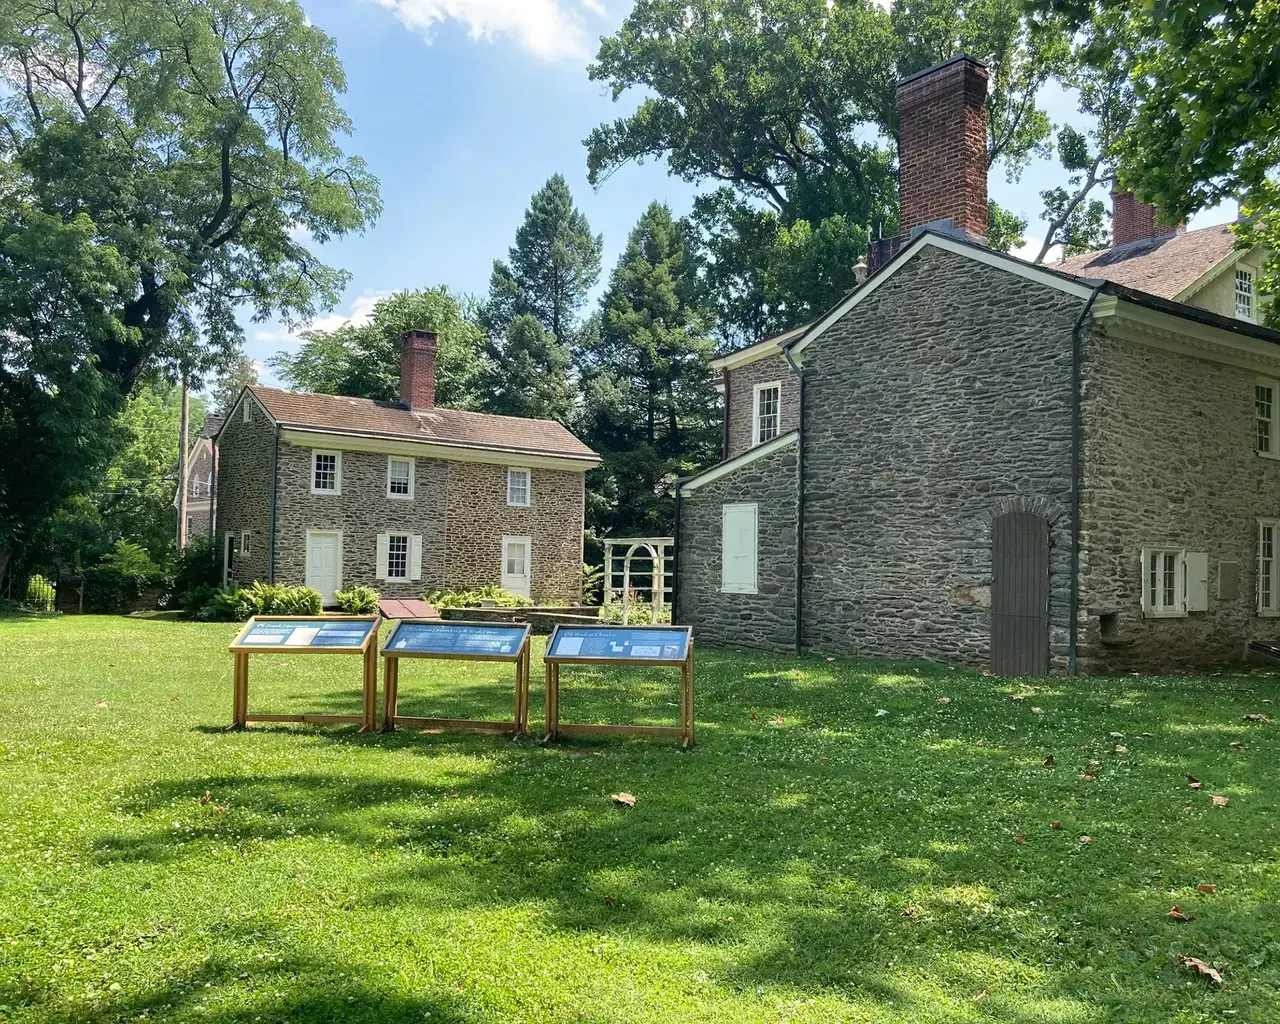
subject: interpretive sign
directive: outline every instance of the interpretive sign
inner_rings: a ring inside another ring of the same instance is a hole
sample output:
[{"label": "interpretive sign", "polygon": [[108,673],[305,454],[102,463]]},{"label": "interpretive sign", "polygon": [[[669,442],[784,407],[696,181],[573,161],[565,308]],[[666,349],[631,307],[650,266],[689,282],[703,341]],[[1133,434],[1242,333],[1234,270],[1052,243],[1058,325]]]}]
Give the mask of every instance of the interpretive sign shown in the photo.
[{"label": "interpretive sign", "polygon": [[[557,626],[548,642],[544,660],[546,667],[546,733],[543,743],[556,740],[560,734],[640,733],[679,736],[686,750],[694,745],[694,683],[693,644],[690,628],[679,626]],[[637,664],[679,667],[681,700],[680,726],[561,724],[559,720],[560,667],[566,664]]]},{"label": "interpretive sign", "polygon": [[[384,671],[384,709],[383,730],[389,732],[400,726],[422,728],[454,728],[478,731],[511,731],[518,735],[527,732],[530,661],[529,626],[453,621],[405,619],[401,621],[383,647]],[[423,658],[445,660],[465,660],[514,663],[516,667],[516,684],[513,720],[495,721],[412,717],[398,715],[400,661],[405,658]]]},{"label": "interpretive sign", "polygon": [[[240,729],[251,722],[302,722],[314,724],[360,724],[363,731],[370,731],[376,726],[377,656],[376,636],[382,618],[376,616],[256,616],[250,619],[229,647],[235,658],[233,685],[233,726]],[[360,715],[308,714],[248,714],[248,679],[250,654],[361,654],[363,662],[363,707]]]}]

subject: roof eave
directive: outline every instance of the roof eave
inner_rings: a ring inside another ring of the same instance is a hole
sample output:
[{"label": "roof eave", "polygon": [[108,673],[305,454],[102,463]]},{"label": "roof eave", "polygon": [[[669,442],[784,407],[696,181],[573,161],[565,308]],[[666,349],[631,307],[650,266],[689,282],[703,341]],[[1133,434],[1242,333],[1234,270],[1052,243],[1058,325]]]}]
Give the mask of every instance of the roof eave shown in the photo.
[{"label": "roof eave", "polygon": [[575,460],[595,465],[603,462],[602,457],[593,451],[587,453],[538,448],[484,444],[470,444],[434,437],[426,437],[389,432],[365,430],[349,430],[297,421],[279,420],[280,428],[328,435],[358,437],[436,446],[471,451],[485,451],[517,455],[540,456],[551,458]]}]

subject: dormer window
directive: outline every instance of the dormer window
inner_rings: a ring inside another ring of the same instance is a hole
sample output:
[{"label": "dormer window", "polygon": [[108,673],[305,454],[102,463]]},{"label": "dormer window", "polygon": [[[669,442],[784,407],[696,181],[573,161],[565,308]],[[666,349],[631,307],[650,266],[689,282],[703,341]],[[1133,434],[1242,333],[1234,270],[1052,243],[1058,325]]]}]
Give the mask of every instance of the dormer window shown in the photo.
[{"label": "dormer window", "polygon": [[1240,319],[1250,321],[1255,320],[1255,306],[1254,275],[1253,271],[1245,268],[1237,267],[1235,271],[1235,316]]},{"label": "dormer window", "polygon": [[776,437],[780,430],[780,382],[757,384],[754,390],[753,415],[753,444],[762,444]]}]

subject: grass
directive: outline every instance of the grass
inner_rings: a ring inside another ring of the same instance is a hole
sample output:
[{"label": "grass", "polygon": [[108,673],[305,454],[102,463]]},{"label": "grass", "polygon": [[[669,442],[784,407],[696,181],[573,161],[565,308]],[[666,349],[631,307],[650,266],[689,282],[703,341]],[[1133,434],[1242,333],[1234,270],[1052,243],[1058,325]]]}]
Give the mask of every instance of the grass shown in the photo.
[{"label": "grass", "polygon": [[[1279,725],[1243,722],[1246,712],[1277,717],[1274,677],[1000,681],[935,666],[699,652],[699,747],[687,755],[665,740],[567,741],[555,749],[469,734],[359,736],[353,729],[265,728],[229,734],[232,626],[89,617],[0,621],[0,1019],[4,1024],[136,1021],[215,1022],[892,1022],[1272,1022],[1280,1018]],[[402,713],[502,715],[512,695],[507,667],[417,662],[402,671]],[[250,703],[257,710],[357,708],[356,658],[258,658]],[[664,674],[565,676],[565,720],[675,719],[675,689]],[[1177,954],[1197,955],[1223,969],[1221,988],[1178,965]],[[630,812],[609,800],[620,789],[638,797]],[[1174,903],[1195,919],[1179,925],[1164,916]],[[534,720],[542,707],[535,657]]]}]

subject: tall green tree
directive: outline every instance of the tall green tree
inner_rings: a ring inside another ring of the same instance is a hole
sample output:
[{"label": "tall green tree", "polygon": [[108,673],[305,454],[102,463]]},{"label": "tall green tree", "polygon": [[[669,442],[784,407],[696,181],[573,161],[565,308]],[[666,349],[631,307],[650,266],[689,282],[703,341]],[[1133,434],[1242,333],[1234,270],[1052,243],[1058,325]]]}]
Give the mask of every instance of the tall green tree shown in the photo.
[{"label": "tall green tree", "polygon": [[[228,415],[244,387],[259,384],[259,375],[257,367],[242,351],[236,351],[227,364],[216,374],[213,387],[211,411],[223,416]],[[192,423],[197,431],[200,427],[200,423],[192,416]]]},{"label": "tall green tree", "polygon": [[[664,158],[671,173],[688,181],[724,183],[698,200],[693,214],[706,293],[716,304],[723,337],[738,342],[795,325],[828,307],[853,284],[850,269],[872,236],[897,234],[895,86],[899,78],[964,50],[988,62],[993,78],[988,157],[1017,175],[1028,158],[1051,145],[1051,125],[1036,101],[1039,90],[1070,50],[1047,28],[1034,28],[1023,15],[1019,0],[895,0],[891,14],[871,0],[845,0],[832,4],[793,0],[639,0],[617,34],[603,40],[590,77],[608,83],[615,100],[634,88],[647,91],[633,114],[596,128],[586,140],[589,177],[597,185],[630,161]],[[990,236],[997,245],[1014,245],[1026,223],[993,206]],[[814,272],[789,275],[786,268],[798,264]]]},{"label": "tall green tree", "polygon": [[[1258,0],[1145,0],[1140,4],[1115,0],[1031,0],[1045,16],[1063,16],[1082,29],[1102,18],[1126,19],[1134,40],[1134,56],[1129,69],[1135,100],[1133,122],[1118,145],[1120,180],[1143,200],[1157,204],[1169,222],[1176,223],[1197,210],[1236,198],[1249,218],[1241,226],[1242,243],[1269,245],[1272,255],[1262,287],[1274,291],[1280,283],[1280,29],[1280,4]],[[1088,54],[1095,67],[1103,67],[1111,54],[1099,47]]]},{"label": "tall green tree", "polygon": [[666,534],[672,530],[674,479],[717,461],[718,453],[718,405],[708,366],[712,350],[712,315],[697,304],[694,275],[685,228],[674,220],[668,207],[655,202],[648,208],[631,233],[602,302],[599,329],[581,355],[584,384],[582,435],[603,458],[590,490],[599,497],[590,510],[590,528],[598,535],[617,533]]},{"label": "tall green tree", "polygon": [[[13,0],[0,6],[0,254],[0,335],[5,337],[0,379],[5,405],[5,449],[39,453],[0,460],[0,572],[48,512],[97,473],[114,452],[110,422],[128,396],[158,367],[179,359],[193,369],[185,338],[201,337],[208,363],[230,352],[240,337],[235,313],[246,302],[257,315],[305,316],[333,302],[346,277],[321,263],[300,239],[299,226],[318,242],[364,227],[379,211],[377,184],[358,159],[344,156],[336,140],[352,126],[336,100],[346,83],[330,37],[309,24],[295,0]],[[53,382],[77,383],[82,400],[68,402]]]},{"label": "tall green tree", "polygon": [[377,302],[367,323],[357,325],[347,324],[330,331],[303,331],[301,344],[295,352],[279,352],[269,361],[273,369],[288,386],[306,391],[390,401],[399,400],[400,346],[406,330],[427,330],[437,332],[436,403],[443,407],[474,410],[480,402],[479,381],[483,357],[483,333],[477,322],[478,312],[474,300],[454,295],[446,286],[431,289],[398,292]]},{"label": "tall green tree", "polygon": [[[529,415],[566,421],[572,412],[572,392],[566,380],[561,387],[537,378],[567,372],[580,313],[589,292],[599,279],[602,238],[592,233],[587,219],[576,207],[564,176],[556,174],[533,196],[506,261],[495,260],[491,275],[489,296],[481,315],[488,337],[489,364],[485,372],[485,410],[508,415]],[[542,329],[534,332],[530,320]]]}]

